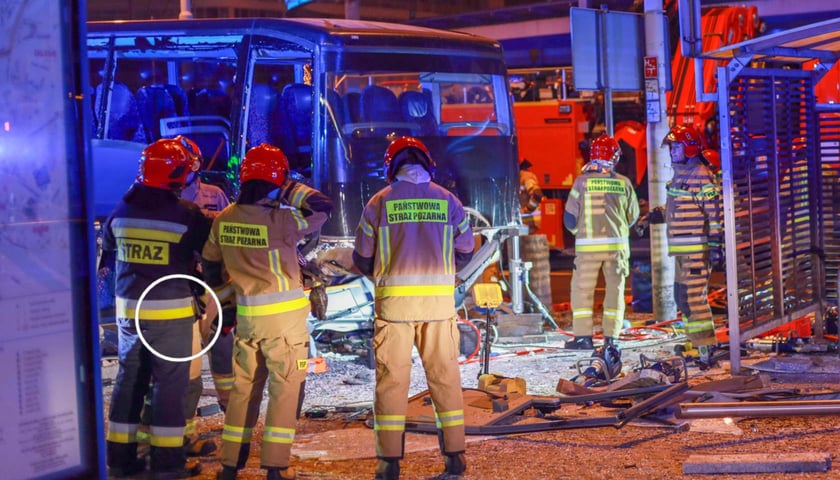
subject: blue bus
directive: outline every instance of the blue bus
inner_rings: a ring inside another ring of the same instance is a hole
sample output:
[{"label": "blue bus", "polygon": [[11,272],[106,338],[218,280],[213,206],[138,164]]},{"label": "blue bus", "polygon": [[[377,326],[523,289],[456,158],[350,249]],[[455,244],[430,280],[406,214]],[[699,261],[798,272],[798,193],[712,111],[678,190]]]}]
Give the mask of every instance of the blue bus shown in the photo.
[{"label": "blue bus", "polygon": [[393,138],[409,134],[420,138],[429,148],[437,164],[435,180],[455,194],[490,227],[518,224],[518,160],[512,108],[502,49],[496,41],[468,34],[404,25],[334,19],[259,19],[237,19],[88,22],[87,45],[94,121],[92,143],[95,214],[104,219],[135,178],[141,149],[156,139],[184,134],[198,143],[205,158],[203,180],[222,186],[232,197],[236,192],[239,161],[248,149],[265,141],[281,147],[289,157],[295,177],[327,193],[337,207],[310,254],[318,264],[346,265],[362,209],[369,198],[386,184],[383,161],[384,149]]}]

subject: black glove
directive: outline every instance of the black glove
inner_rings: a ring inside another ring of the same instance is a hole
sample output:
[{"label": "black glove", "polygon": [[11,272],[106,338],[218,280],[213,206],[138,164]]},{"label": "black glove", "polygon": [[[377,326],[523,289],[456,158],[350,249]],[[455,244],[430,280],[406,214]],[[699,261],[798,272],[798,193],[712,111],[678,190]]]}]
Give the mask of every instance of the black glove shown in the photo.
[{"label": "black glove", "polygon": [[328,296],[325,289],[325,284],[319,283],[310,290],[309,298],[312,316],[322,321],[327,319]]},{"label": "black glove", "polygon": [[[229,333],[236,325],[236,305],[223,307],[222,314],[222,333],[225,334]],[[218,316],[213,323],[218,324]]]},{"label": "black glove", "polygon": [[650,211],[648,215],[648,223],[651,225],[657,224],[661,224],[665,223],[665,206],[658,206]]},{"label": "black glove", "polygon": [[723,270],[725,265],[725,254],[723,246],[719,243],[715,242],[709,242],[709,262],[711,270]]}]

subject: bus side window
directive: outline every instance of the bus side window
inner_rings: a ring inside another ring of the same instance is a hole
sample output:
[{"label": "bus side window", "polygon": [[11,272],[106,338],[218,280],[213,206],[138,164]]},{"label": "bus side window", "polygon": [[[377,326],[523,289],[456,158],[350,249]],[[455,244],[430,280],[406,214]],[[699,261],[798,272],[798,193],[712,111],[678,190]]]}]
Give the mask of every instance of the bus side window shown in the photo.
[{"label": "bus side window", "polygon": [[[104,138],[145,143],[145,133],[135,97],[127,85],[114,81],[108,107],[106,111],[107,119],[107,130]],[[101,102],[106,101],[105,84],[101,84],[96,87],[95,96],[95,111],[100,112]]]},{"label": "bus side window", "polygon": [[277,146],[275,141],[272,137],[272,127],[278,120],[278,92],[273,86],[266,84],[258,84],[254,83],[249,98],[249,112],[248,119],[247,148],[249,149],[257,146],[263,143],[268,143]]},{"label": "bus side window", "polygon": [[281,95],[281,107],[287,127],[284,137],[284,145],[281,146],[289,158],[293,170],[307,170],[311,161],[312,121],[313,109],[312,94],[312,87],[302,83],[294,83],[284,86]]}]

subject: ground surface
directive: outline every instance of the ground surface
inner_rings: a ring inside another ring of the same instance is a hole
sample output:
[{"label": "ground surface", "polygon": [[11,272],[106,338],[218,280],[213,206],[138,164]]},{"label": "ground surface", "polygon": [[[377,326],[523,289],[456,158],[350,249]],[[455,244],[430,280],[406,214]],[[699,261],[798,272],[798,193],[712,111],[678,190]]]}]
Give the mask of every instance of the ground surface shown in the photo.
[{"label": "ground surface", "polygon": [[[840,452],[838,415],[788,417],[680,420],[676,426],[649,422],[633,422],[621,428],[605,427],[558,430],[494,437],[470,437],[466,452],[469,479],[622,479],[725,478],[739,479],[840,478],[840,472],[792,474],[788,473],[693,476],[682,475],[682,463],[692,454],[774,453],[783,458],[786,454],[802,452],[826,452],[836,461]],[[300,479],[372,479],[374,470],[373,433],[364,425],[373,397],[372,372],[351,357],[326,356],[328,372],[308,375],[304,411],[322,410],[323,418],[300,418],[292,461]],[[498,354],[490,363],[490,371],[527,381],[527,394],[557,396],[557,380],[575,377],[577,360],[589,355],[562,350],[562,341],[556,337],[540,343],[495,346],[493,351]],[[408,433],[401,479],[431,479],[443,471],[434,436]],[[768,388],[807,393],[836,388],[837,375],[822,374],[796,377],[768,374]],[[638,362],[640,355],[662,358],[672,357],[674,345],[685,338],[664,336],[659,339],[623,343],[623,357],[626,367]],[[568,405],[553,413],[562,419],[614,416],[618,410],[597,405]],[[704,371],[689,367],[689,384],[732,378],[725,360],[718,367]],[[219,442],[224,415],[218,414],[199,418],[201,436]],[[240,478],[252,479],[265,477],[259,466],[259,442],[254,444],[247,468],[240,473]],[[466,361],[462,367],[462,386],[475,388],[480,364]],[[218,456],[201,458],[204,472],[197,478],[214,478],[221,466]],[[425,390],[425,377],[418,359],[413,369],[411,395]],[[753,352],[742,361],[745,365],[770,359],[770,354]],[[102,366],[106,385],[117,369],[111,361]],[[212,384],[206,374],[204,404],[213,403]],[[106,411],[111,387],[104,388]],[[256,429],[254,438],[260,438],[261,429]]]}]

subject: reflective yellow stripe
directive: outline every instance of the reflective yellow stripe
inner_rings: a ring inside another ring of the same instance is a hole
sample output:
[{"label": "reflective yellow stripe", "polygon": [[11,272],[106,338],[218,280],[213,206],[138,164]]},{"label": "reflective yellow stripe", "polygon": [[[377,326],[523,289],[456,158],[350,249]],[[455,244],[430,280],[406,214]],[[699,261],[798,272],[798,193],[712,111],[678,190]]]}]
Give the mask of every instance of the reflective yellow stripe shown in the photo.
[{"label": "reflective yellow stripe", "polygon": [[115,237],[138,239],[163,241],[173,243],[179,243],[183,234],[172,232],[140,228],[118,227],[112,229]]},{"label": "reflective yellow stripe", "polygon": [[702,252],[706,250],[706,245],[680,245],[670,246],[669,244],[668,251],[670,253],[698,253]]},{"label": "reflective yellow stripe", "polygon": [[384,296],[398,297],[409,296],[435,296],[454,295],[454,285],[419,285],[417,286],[392,286],[376,287],[375,294],[377,297]]},{"label": "reflective yellow stripe", "polygon": [[126,432],[117,432],[109,429],[106,440],[111,442],[125,444],[132,443],[136,443],[136,436],[134,433]]},{"label": "reflective yellow stripe", "polygon": [[[194,316],[194,311],[192,306],[173,309],[159,310],[149,310],[141,308],[139,318],[142,320],[170,320],[188,318]],[[135,318],[135,310],[123,309],[117,313],[117,316],[123,318]]]},{"label": "reflective yellow stripe", "polygon": [[620,251],[625,248],[625,244],[607,244],[585,245],[579,245],[575,244],[575,250],[579,252],[607,252]]},{"label": "reflective yellow stripe", "polygon": [[175,436],[165,436],[151,435],[150,441],[150,445],[157,447],[182,447],[184,438],[183,434]]},{"label": "reflective yellow stripe", "polygon": [[237,314],[248,316],[263,316],[289,312],[310,306],[307,297],[300,297],[300,298],[284,302],[262,305],[247,305],[237,304]]},{"label": "reflective yellow stripe", "polygon": [[405,427],[405,415],[374,415],[374,430],[385,431],[404,431]]},{"label": "reflective yellow stripe", "polygon": [[266,426],[264,431],[263,440],[265,442],[283,444],[292,444],[295,436],[295,429],[279,427]]},{"label": "reflective yellow stripe", "polygon": [[249,443],[252,435],[252,428],[248,428],[233,426],[225,424],[223,428],[222,438],[224,441],[228,441],[236,443]]},{"label": "reflective yellow stripe", "polygon": [[278,281],[279,291],[285,291],[289,290],[289,283],[281,268],[280,255],[279,250],[276,249],[268,251],[270,271],[274,274]]},{"label": "reflective yellow stripe", "polygon": [[445,225],[443,231],[443,238],[442,238],[444,270],[444,274],[453,274],[453,268],[454,264],[453,259],[453,249],[454,251],[453,240],[454,234],[453,227],[449,225]]},{"label": "reflective yellow stripe", "polygon": [[464,414],[463,410],[454,410],[456,411],[439,412],[436,416],[437,418],[436,423],[439,428],[443,428],[461,425],[465,424],[464,423]]}]

